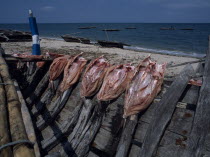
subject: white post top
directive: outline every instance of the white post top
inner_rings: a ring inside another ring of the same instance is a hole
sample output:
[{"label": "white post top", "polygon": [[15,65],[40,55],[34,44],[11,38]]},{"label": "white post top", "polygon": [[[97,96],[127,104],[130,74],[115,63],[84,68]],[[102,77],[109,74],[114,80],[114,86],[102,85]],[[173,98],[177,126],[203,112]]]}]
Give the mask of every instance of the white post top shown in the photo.
[{"label": "white post top", "polygon": [[32,10],[29,10],[29,16],[32,17],[33,17],[33,13]]}]

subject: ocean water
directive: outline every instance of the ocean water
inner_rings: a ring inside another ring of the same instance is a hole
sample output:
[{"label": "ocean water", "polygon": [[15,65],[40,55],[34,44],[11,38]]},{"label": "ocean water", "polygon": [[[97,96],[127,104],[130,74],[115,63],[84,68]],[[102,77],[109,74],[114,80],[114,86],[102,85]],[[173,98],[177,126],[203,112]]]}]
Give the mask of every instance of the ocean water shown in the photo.
[{"label": "ocean water", "polygon": [[[39,33],[41,37],[46,37],[57,38],[61,39],[60,35],[69,34],[74,36],[90,38],[93,42],[99,40],[105,40],[122,42],[131,45],[129,46],[125,46],[126,49],[130,49],[147,51],[161,53],[170,53],[178,55],[183,55],[200,57],[204,56],[208,48],[208,37],[210,34],[210,24],[184,23],[177,24],[177,23],[121,23],[77,23],[59,24],[53,23],[55,24],[38,24]],[[30,31],[28,24],[0,24],[0,29],[12,29],[26,31]],[[117,32],[105,32],[101,29],[121,29]],[[176,30],[160,30],[160,28],[165,27],[171,27],[172,25]],[[77,29],[80,27],[86,27],[89,26],[94,26],[97,28],[89,29]],[[195,30],[179,30],[183,28],[192,28]],[[127,27],[136,27],[136,29],[124,29]]]}]

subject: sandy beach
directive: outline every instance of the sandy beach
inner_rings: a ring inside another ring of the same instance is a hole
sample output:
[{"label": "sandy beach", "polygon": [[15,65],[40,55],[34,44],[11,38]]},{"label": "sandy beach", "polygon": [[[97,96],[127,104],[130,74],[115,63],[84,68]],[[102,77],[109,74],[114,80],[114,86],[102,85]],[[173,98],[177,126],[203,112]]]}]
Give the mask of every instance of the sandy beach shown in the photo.
[{"label": "sandy beach", "polygon": [[[190,57],[186,57],[169,55],[152,53],[146,52],[142,52],[117,48],[105,48],[100,46],[85,44],[78,43],[66,42],[62,40],[50,39],[46,38],[42,38],[40,43],[41,47],[42,53],[47,52],[66,54],[78,54],[76,53],[84,52],[84,57],[88,59],[93,59],[99,56],[104,55],[112,64],[116,64],[131,63],[135,65],[139,64],[144,58],[151,54],[151,58],[159,63],[163,63],[165,62],[169,65],[174,65],[183,63],[187,62],[196,61],[200,59]],[[6,43],[1,44],[5,51],[5,53],[9,54],[13,53],[30,52],[31,50],[31,42],[10,42]],[[180,66],[168,68],[167,67],[166,76],[173,76],[177,74],[182,70],[185,65],[181,66]],[[196,70],[198,63],[191,64],[194,68]]]}]

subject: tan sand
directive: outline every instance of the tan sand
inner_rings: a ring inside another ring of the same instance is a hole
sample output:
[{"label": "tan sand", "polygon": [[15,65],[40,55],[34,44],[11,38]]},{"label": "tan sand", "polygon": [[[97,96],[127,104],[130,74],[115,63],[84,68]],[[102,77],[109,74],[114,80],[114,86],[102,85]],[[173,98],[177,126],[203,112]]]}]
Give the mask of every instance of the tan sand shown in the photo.
[{"label": "tan sand", "polygon": [[[68,42],[62,41],[64,40],[49,39],[43,38],[41,41],[40,45],[41,45],[42,52],[49,52],[71,54],[79,53],[80,52],[84,52],[83,56],[87,58],[88,59],[92,59],[97,57],[103,55],[113,64],[130,63],[134,63],[132,64],[136,65],[142,61],[145,57],[151,54],[151,58],[159,63],[163,63],[166,62],[170,65],[173,65],[182,63],[187,62],[194,61],[198,60],[198,59],[190,57],[185,57],[168,55],[152,53],[144,52],[139,52],[131,50],[127,50],[118,48],[104,48],[99,46],[86,44]],[[5,49],[5,53],[12,54],[10,53],[25,52],[31,52],[31,46],[32,42],[11,42],[9,43],[2,43],[2,47]],[[180,66],[172,68],[167,68],[166,75],[169,76],[173,76],[177,74],[182,70],[185,65],[184,66]],[[191,65],[196,69],[199,63],[195,63]]]}]

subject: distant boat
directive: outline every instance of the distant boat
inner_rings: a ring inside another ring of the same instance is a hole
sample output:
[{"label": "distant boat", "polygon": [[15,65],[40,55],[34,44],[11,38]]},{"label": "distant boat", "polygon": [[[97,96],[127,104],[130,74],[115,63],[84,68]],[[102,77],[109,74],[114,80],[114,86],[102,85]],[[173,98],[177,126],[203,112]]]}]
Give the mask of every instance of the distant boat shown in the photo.
[{"label": "distant boat", "polygon": [[31,41],[32,39],[31,33],[30,32],[26,32],[13,30],[0,30],[0,41],[5,42],[16,42],[27,41]]},{"label": "distant boat", "polygon": [[120,29],[104,29],[101,31],[120,31]]},{"label": "distant boat", "polygon": [[79,37],[75,37],[68,35],[62,35],[64,36],[60,36],[67,42],[74,42],[79,43],[90,44],[90,40],[86,38]]},{"label": "distant boat", "polygon": [[159,29],[161,30],[174,30],[176,29],[172,26],[170,27],[163,27]]},{"label": "distant boat", "polygon": [[127,27],[124,29],[138,29],[135,27]]},{"label": "distant boat", "polygon": [[7,39],[4,35],[0,35],[0,42],[6,42],[7,40]]},{"label": "distant boat", "polygon": [[182,30],[195,30],[192,28],[181,28],[183,29],[179,29]]},{"label": "distant boat", "polygon": [[124,45],[128,46],[129,45],[120,42],[106,41],[102,40],[98,40],[98,44],[104,47],[110,47],[123,48]]},{"label": "distant boat", "polygon": [[88,29],[97,28],[94,26],[91,26],[87,27],[80,27],[77,29]]}]

